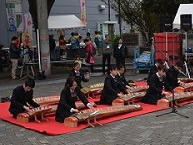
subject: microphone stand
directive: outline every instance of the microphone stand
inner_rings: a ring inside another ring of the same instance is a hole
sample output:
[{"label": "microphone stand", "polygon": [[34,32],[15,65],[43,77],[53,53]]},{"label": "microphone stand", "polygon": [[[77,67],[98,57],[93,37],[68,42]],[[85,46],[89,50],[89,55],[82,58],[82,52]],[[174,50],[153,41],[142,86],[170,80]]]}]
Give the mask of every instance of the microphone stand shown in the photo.
[{"label": "microphone stand", "polygon": [[174,91],[172,91],[172,110],[169,112],[157,115],[155,116],[157,117],[164,116],[165,115],[174,113],[185,118],[189,118],[189,117],[179,113],[178,112],[176,109],[175,104],[174,106],[175,102],[174,95]]}]

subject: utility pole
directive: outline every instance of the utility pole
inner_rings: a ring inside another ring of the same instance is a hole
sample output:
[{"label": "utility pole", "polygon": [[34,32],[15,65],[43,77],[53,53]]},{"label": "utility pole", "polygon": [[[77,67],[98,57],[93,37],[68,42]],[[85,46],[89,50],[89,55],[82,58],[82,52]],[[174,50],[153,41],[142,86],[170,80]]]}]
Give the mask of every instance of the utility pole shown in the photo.
[{"label": "utility pole", "polygon": [[110,14],[111,16],[110,9],[110,0],[108,0],[108,20],[109,22],[111,17]]},{"label": "utility pole", "polygon": [[120,4],[120,0],[118,0],[118,19],[119,25],[120,37],[122,33],[121,28],[121,11]]},{"label": "utility pole", "polygon": [[48,76],[52,75],[51,74],[51,70],[50,57],[49,42],[48,25],[48,19],[47,0],[36,0],[37,4],[37,12],[38,22],[39,36],[40,44],[41,60],[41,67],[44,72],[45,70],[45,75]]}]

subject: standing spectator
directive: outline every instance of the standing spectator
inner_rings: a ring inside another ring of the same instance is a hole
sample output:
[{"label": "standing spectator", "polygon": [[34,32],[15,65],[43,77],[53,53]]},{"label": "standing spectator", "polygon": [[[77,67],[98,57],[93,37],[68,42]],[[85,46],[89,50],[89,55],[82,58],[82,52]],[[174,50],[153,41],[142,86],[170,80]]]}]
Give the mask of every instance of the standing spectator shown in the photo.
[{"label": "standing spectator", "polygon": [[105,74],[105,63],[107,59],[108,69],[108,74],[110,71],[111,59],[112,49],[112,45],[110,40],[110,36],[109,35],[105,35],[105,39],[103,43],[103,47],[102,54],[103,58],[102,56],[102,66],[103,74]]},{"label": "standing spectator", "polygon": [[55,51],[56,45],[54,37],[54,35],[49,35],[49,42],[50,52],[51,60],[55,59],[54,58]]},{"label": "standing spectator", "polygon": [[94,41],[96,45],[98,51],[98,55],[101,56],[102,54],[102,36],[101,36],[99,31],[95,31],[95,37]]},{"label": "standing spectator", "polygon": [[85,38],[84,42],[86,45],[86,49],[85,47],[86,51],[86,56],[87,56],[86,61],[89,65],[88,66],[88,70],[90,74],[93,68],[94,60],[94,46],[92,42],[90,40],[86,39]]},{"label": "standing spectator", "polygon": [[86,38],[87,40],[92,41],[92,38],[90,32],[87,32],[86,36],[87,34]]},{"label": "standing spectator", "polygon": [[74,35],[74,32],[71,32],[71,36],[68,41],[69,45],[71,43],[71,39]]},{"label": "standing spectator", "polygon": [[22,34],[24,33],[21,32],[18,37],[16,45],[17,45],[17,48],[21,48],[22,47],[21,43],[22,45]]},{"label": "standing spectator", "polygon": [[127,47],[123,44],[123,40],[121,39],[119,39],[118,44],[115,46],[113,54],[115,59],[116,59],[116,64],[118,68],[120,66],[118,65],[123,65],[125,69],[125,59],[127,55],[128,51],[127,53]]},{"label": "standing spectator", "polygon": [[65,39],[64,35],[60,35],[59,40],[60,54],[63,55],[65,54],[66,43],[66,39]]},{"label": "standing spectator", "polygon": [[70,40],[71,44],[71,48],[74,49],[79,49],[79,42],[80,44],[79,39],[78,33],[71,33],[71,35],[72,35]]},{"label": "standing spectator", "polygon": [[15,44],[17,44],[17,40],[18,38],[14,36],[13,38],[12,36],[10,47],[10,57],[12,64],[12,68],[11,75],[13,80],[17,79],[16,78],[16,72],[18,65],[18,61],[20,57],[20,49],[16,47],[18,46]]}]

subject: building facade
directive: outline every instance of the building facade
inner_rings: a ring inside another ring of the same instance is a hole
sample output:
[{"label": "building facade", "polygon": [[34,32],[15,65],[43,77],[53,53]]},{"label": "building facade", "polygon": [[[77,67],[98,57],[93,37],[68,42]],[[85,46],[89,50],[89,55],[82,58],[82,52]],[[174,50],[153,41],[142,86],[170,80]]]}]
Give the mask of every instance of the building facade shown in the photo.
[{"label": "building facade", "polygon": [[[119,34],[118,15],[115,11],[114,9],[110,8],[110,23],[109,20],[109,16],[108,5],[107,0],[85,0],[86,2],[86,7],[87,25],[85,28],[67,29],[65,31],[67,39],[69,37],[71,32],[77,32],[83,36],[83,39],[88,31],[89,31],[94,38],[94,33],[97,29],[101,31],[101,25],[99,24],[113,24],[113,28],[114,34]],[[4,47],[8,47],[11,37],[15,35],[18,35],[18,32],[9,32],[8,29],[7,25],[8,25],[7,21],[6,10],[5,6],[6,2],[11,2],[15,3],[16,7],[17,25],[18,28],[19,26],[20,21],[21,23],[22,13],[28,12],[28,0],[1,0],[0,3],[0,11],[1,15],[0,20],[1,21],[0,26],[0,44],[2,44],[6,46]],[[80,18],[80,0],[55,0],[55,2],[50,13],[50,15],[68,15],[73,14],[79,18]],[[122,22],[122,32],[124,33],[128,33],[129,29],[128,25],[124,22]],[[110,31],[108,27],[104,26],[104,31]],[[56,31],[50,30],[50,32],[48,33],[55,34],[56,34]],[[103,32],[106,33],[108,32]]]},{"label": "building facade", "polygon": [[21,7],[21,0],[0,0],[0,15],[1,13],[0,22],[0,44],[2,44],[6,47],[8,47],[11,39],[13,36],[17,36],[18,34],[17,30],[16,32],[12,32],[8,30],[8,23],[7,18],[6,7],[6,3],[9,2],[14,3],[15,5],[15,10],[17,22],[17,27],[21,22],[21,18],[22,20],[21,14],[22,16]]}]

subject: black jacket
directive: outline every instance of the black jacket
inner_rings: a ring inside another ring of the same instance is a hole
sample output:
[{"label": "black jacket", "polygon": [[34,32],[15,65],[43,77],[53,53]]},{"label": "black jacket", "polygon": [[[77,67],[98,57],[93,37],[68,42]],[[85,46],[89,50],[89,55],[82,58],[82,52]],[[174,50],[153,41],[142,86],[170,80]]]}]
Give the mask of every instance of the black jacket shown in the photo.
[{"label": "black jacket", "polygon": [[74,90],[73,95],[72,94],[70,90],[70,88],[66,88],[62,90],[60,97],[60,99],[56,112],[56,118],[55,116],[56,121],[63,123],[65,118],[70,116],[74,113],[70,112],[71,108],[77,109],[76,108],[75,102],[76,102],[78,98],[83,102],[85,106],[89,103],[87,99],[83,93],[81,92],[79,87],[78,87]]},{"label": "black jacket", "polygon": [[120,49],[118,49],[118,43],[115,48],[113,50],[113,56],[116,58],[126,58],[128,56],[128,52],[127,48],[123,43]]},{"label": "black jacket", "polygon": [[127,94],[127,92],[125,88],[124,89],[123,85],[120,84],[118,79],[116,77],[115,79],[110,75],[108,75],[105,80],[104,85],[104,86],[100,100],[100,104],[107,104],[111,105],[113,100],[117,98],[118,97],[117,94],[121,92],[124,92],[122,93]]},{"label": "black jacket", "polygon": [[50,50],[54,51],[56,46],[55,39],[53,39],[50,35],[49,37],[49,44]]},{"label": "black jacket", "polygon": [[153,74],[157,73],[158,69],[156,65],[154,65],[150,70],[147,80],[148,85],[149,85],[150,79]]},{"label": "black jacket", "polygon": [[11,103],[9,108],[9,112],[13,115],[13,117],[17,118],[15,117],[20,113],[26,112],[24,111],[26,110],[22,107],[25,106],[23,105],[28,106],[28,104],[35,108],[35,107],[39,107],[39,105],[35,102],[33,100],[33,90],[29,91],[30,92],[25,92],[24,88],[22,87],[24,86],[19,86],[17,87],[13,90],[13,91],[11,99]]},{"label": "black jacket", "polygon": [[20,50],[21,49],[17,48],[16,44],[12,43],[10,45],[10,59],[19,59],[20,57]]},{"label": "black jacket", "polygon": [[126,84],[127,86],[128,84],[124,76],[125,75],[119,75],[118,73],[117,77],[120,83],[126,88]]},{"label": "black jacket", "polygon": [[171,91],[172,89],[168,84],[164,76],[162,81],[161,82],[156,73],[154,74],[150,77],[149,86],[149,87],[145,96],[143,97],[142,102],[150,104],[156,104],[158,100],[162,98],[164,96],[161,94],[163,89],[164,86],[166,90]]},{"label": "black jacket", "polygon": [[175,88],[178,86],[179,86],[178,79],[178,75],[179,73],[174,67],[173,65],[172,67],[170,67],[166,74],[166,79],[169,85],[170,86],[174,89]]},{"label": "black jacket", "polygon": [[73,69],[69,76],[70,77],[74,77],[76,82],[77,82],[77,85],[81,88],[82,88],[81,81],[85,82],[89,82],[88,81],[84,76],[84,74],[80,71],[79,73],[75,73],[75,69],[74,71]]}]

